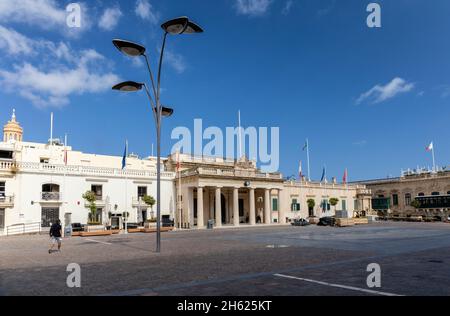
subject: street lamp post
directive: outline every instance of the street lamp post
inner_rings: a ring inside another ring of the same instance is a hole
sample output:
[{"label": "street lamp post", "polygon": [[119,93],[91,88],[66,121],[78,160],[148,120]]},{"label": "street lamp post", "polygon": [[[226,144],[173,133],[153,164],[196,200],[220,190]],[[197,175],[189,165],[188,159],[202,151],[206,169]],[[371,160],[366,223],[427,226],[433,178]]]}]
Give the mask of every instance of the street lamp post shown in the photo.
[{"label": "street lamp post", "polygon": [[156,85],[150,65],[146,50],[144,46],[129,41],[117,39],[113,40],[114,46],[123,53],[131,57],[138,57],[142,56],[145,58],[149,73],[153,95],[155,100],[153,100],[151,92],[145,83],[139,83],[132,81],[123,82],[113,87],[114,90],[129,92],[135,92],[143,89],[144,87],[153,112],[156,125],[157,143],[157,239],[156,252],[161,253],[161,165],[161,130],[162,118],[171,116],[174,112],[173,109],[162,106],[160,98],[161,90],[161,73],[163,60],[167,37],[169,34],[174,35],[203,33],[202,28],[195,23],[191,21],[186,17],[180,17],[166,22],[160,26],[164,31],[163,42],[160,54],[157,77],[157,81]]}]

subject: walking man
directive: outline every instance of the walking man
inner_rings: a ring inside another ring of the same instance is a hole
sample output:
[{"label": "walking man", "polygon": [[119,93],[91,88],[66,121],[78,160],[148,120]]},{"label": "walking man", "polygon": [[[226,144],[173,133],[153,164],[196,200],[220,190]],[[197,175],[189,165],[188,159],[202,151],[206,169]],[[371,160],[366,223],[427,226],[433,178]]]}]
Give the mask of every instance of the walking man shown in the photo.
[{"label": "walking man", "polygon": [[49,254],[51,254],[56,243],[58,244],[58,251],[61,251],[62,235],[62,230],[61,221],[57,219],[56,223],[53,224],[50,229],[50,233],[51,243],[49,251]]}]

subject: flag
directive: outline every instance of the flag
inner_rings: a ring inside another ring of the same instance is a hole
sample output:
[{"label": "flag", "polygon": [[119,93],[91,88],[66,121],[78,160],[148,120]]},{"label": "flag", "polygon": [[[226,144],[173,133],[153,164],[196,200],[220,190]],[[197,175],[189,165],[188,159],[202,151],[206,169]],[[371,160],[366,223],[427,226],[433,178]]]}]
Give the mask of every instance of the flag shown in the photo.
[{"label": "flag", "polygon": [[324,179],[326,182],[326,169],[324,166],[322,175],[321,180],[320,182],[324,182]]},{"label": "flag", "polygon": [[426,147],[426,151],[430,152],[433,151],[434,148],[433,143],[432,141],[430,145]]},{"label": "flag", "polygon": [[343,179],[343,183],[346,184],[347,184],[348,178],[348,171],[346,168],[344,174]]},{"label": "flag", "polygon": [[303,178],[302,167],[302,161],[300,161],[299,168],[299,179],[301,180]]},{"label": "flag", "polygon": [[123,171],[126,167],[128,152],[128,141],[126,141],[123,157],[122,162],[122,169]]},{"label": "flag", "polygon": [[305,151],[307,148],[308,150],[308,141],[306,141],[304,146],[302,150]]}]

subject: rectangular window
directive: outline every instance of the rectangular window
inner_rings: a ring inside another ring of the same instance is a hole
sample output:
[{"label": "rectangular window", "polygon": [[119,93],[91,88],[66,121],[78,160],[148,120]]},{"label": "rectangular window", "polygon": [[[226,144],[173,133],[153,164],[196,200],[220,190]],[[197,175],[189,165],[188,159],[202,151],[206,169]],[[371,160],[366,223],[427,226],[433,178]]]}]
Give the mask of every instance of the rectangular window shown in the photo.
[{"label": "rectangular window", "polygon": [[98,200],[102,200],[103,195],[102,190],[102,185],[92,185],[91,187],[91,191],[96,195],[96,199]]},{"label": "rectangular window", "polygon": [[138,189],[138,197],[141,198],[147,195],[147,187],[145,187],[139,186]]},{"label": "rectangular window", "polygon": [[273,198],[272,203],[272,210],[274,211],[278,211],[278,200],[277,198]]},{"label": "rectangular window", "polygon": [[300,211],[300,203],[298,203],[297,199],[292,199],[291,207],[291,211],[296,212],[296,211]]},{"label": "rectangular window", "polygon": [[356,198],[354,201],[354,210],[359,210],[359,202]]},{"label": "rectangular window", "polygon": [[346,200],[342,200],[342,210],[344,211],[348,210],[347,209],[346,201],[347,202]]},{"label": "rectangular window", "polygon": [[6,183],[4,182],[0,182],[0,198],[5,198],[6,194],[5,195],[6,189]]},{"label": "rectangular window", "polygon": [[411,194],[407,193],[406,195],[405,193],[405,204],[406,206],[410,206],[411,204]]},{"label": "rectangular window", "polygon": [[393,204],[394,206],[398,206],[399,202],[398,204],[399,201],[398,198],[398,194],[393,194]]}]

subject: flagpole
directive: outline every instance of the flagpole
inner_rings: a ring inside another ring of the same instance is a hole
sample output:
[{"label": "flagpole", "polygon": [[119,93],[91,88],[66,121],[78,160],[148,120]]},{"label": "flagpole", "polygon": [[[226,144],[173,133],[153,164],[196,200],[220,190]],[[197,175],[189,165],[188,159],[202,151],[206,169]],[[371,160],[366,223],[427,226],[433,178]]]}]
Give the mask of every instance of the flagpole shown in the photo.
[{"label": "flagpole", "polygon": [[127,184],[128,180],[127,173],[127,167],[128,149],[128,140],[126,140],[126,145],[125,164],[124,170],[125,174],[125,215],[125,234],[128,234],[128,222],[127,205]]},{"label": "flagpole", "polygon": [[[67,191],[66,182],[67,164],[67,133],[65,134],[64,147],[64,162],[65,164],[64,169],[64,173],[63,182],[64,188],[63,193],[64,191],[63,204],[63,211],[64,216],[65,216],[67,201]],[[62,229],[63,233],[63,237],[65,237],[65,229]]]},{"label": "flagpole", "polygon": [[437,172],[436,168],[435,159],[434,144],[433,143],[432,152],[433,166],[433,170],[435,174]]},{"label": "flagpole", "polygon": [[309,183],[311,181],[310,172],[310,161],[309,146],[309,141],[308,139],[306,140],[307,144],[307,156],[308,172],[308,179]]}]

